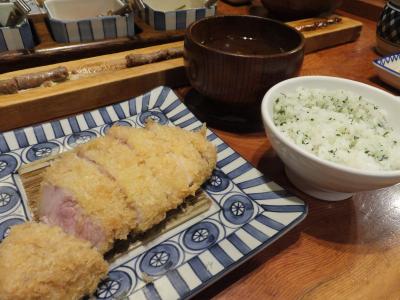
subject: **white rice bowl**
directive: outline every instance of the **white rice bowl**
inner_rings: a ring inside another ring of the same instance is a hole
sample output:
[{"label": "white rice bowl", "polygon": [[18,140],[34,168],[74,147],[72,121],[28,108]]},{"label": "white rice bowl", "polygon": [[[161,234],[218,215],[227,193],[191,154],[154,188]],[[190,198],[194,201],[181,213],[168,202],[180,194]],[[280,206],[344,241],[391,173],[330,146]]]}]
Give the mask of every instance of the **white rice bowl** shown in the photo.
[{"label": "white rice bowl", "polygon": [[270,144],[284,163],[287,177],[300,190],[316,198],[332,201],[347,199],[357,192],[383,188],[400,182],[400,151],[399,147],[400,121],[400,98],[382,90],[366,84],[342,78],[323,76],[302,76],[283,81],[270,88],[264,97],[261,105],[262,119]]},{"label": "white rice bowl", "polygon": [[282,93],[275,99],[273,121],[282,133],[304,149],[316,155],[321,158],[355,168],[374,171],[381,170],[400,170],[400,138],[389,125],[386,116],[386,112],[379,107],[363,97],[349,91],[339,90],[313,89],[300,87],[295,92]]}]

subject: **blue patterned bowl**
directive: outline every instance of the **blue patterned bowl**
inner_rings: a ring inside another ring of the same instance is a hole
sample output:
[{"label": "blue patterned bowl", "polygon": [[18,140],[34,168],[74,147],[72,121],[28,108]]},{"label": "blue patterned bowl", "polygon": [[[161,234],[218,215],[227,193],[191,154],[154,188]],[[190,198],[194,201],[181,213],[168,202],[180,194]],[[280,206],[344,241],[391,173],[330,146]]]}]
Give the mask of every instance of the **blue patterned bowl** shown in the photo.
[{"label": "blue patterned bowl", "polygon": [[109,10],[113,11],[123,7],[124,3],[119,0],[48,0],[44,3],[49,16],[49,21],[52,33],[55,40],[60,43],[92,42],[93,41],[126,37],[133,37],[135,34],[133,13],[127,14],[123,16],[117,15],[105,15]]},{"label": "blue patterned bowl", "polygon": [[383,55],[391,54],[400,51],[400,1],[390,1],[386,3],[386,4],[382,12],[377,25],[376,37],[377,41],[377,51]]},{"label": "blue patterned bowl", "polygon": [[204,1],[200,0],[189,1],[173,0],[166,1],[148,0],[143,0],[145,8],[140,12],[143,20],[156,30],[160,31],[173,30],[180,30],[185,29],[192,23],[203,18],[216,15],[216,6],[214,5],[208,8],[204,7]]},{"label": "blue patterned bowl", "polygon": [[[0,27],[0,52],[26,49],[30,49],[35,46],[32,31],[28,21],[25,17],[24,20],[14,27]],[[0,3],[0,19],[7,19],[9,14],[14,7],[14,3]]]},{"label": "blue patterned bowl", "polygon": [[380,79],[385,82],[394,87],[400,90],[400,53],[399,53],[379,58],[373,61],[374,66]]}]

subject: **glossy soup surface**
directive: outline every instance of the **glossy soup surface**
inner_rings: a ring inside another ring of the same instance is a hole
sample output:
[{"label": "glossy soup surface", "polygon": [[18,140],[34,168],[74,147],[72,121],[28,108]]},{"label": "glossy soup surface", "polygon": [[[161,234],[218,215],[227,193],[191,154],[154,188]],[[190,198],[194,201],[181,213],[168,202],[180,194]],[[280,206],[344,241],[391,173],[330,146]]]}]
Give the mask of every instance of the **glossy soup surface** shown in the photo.
[{"label": "glossy soup surface", "polygon": [[205,45],[212,48],[231,53],[249,55],[265,55],[276,54],[281,53],[286,51],[285,49],[277,45],[273,45],[264,39],[261,39],[254,36],[248,35],[243,35],[229,34],[224,36],[219,37],[211,36],[201,42],[201,44]]}]

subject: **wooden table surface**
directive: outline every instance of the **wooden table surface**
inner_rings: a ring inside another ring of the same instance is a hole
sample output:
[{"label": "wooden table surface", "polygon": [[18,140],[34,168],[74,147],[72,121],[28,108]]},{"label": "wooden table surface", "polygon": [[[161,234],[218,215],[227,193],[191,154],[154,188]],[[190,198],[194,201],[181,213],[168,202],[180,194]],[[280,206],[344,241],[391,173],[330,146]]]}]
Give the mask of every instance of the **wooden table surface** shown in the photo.
[{"label": "wooden table surface", "polygon": [[[307,202],[309,209],[308,215],[304,221],[273,244],[196,296],[195,299],[282,299],[400,299],[400,185],[377,191],[360,193],[348,200],[332,203],[317,200],[303,194],[291,185],[284,174],[282,164],[273,151],[264,132],[248,133],[235,133],[214,129],[223,140],[266,175],[294,193]],[[335,47],[306,55],[300,75],[332,75],[361,81],[395,93],[397,92],[384,84],[377,78],[371,62],[377,55],[374,51],[376,22],[344,13],[344,15],[360,20],[363,24],[362,34],[356,42]],[[219,11],[227,14],[257,12],[259,7],[232,7],[220,2]],[[188,88],[177,90],[182,95],[188,92]]]},{"label": "wooden table surface", "polygon": [[[199,294],[195,299],[331,299],[400,299],[400,185],[376,191],[359,193],[351,199],[334,203],[317,200],[303,194],[291,185],[284,174],[282,164],[273,151],[266,136],[263,132],[247,134],[239,133],[231,133],[215,129],[223,140],[266,175],[292,191],[309,205],[309,214],[303,222],[276,242]],[[360,38],[355,42],[343,45],[306,55],[300,75],[332,75],[360,81],[397,93],[378,80],[371,62],[378,56],[374,51],[376,22],[346,14],[363,22],[363,30]],[[240,12],[245,12],[243,6]]]}]

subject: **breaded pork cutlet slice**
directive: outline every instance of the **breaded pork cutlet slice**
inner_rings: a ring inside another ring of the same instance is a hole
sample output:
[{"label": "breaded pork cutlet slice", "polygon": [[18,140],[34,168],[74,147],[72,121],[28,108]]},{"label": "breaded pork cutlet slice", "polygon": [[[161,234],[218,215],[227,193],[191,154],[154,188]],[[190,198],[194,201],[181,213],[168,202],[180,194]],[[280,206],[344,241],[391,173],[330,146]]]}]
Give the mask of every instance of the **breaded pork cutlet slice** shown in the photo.
[{"label": "breaded pork cutlet slice", "polygon": [[129,206],[125,195],[112,177],[92,162],[81,158],[72,152],[64,154],[56,160],[52,164],[45,172],[41,188],[41,198],[37,209],[40,220],[48,224],[57,225],[63,228],[66,232],[89,241],[103,253],[111,248],[115,239],[125,239],[136,222],[135,210]]},{"label": "breaded pork cutlet slice", "polygon": [[108,267],[101,254],[88,242],[74,237],[63,232],[59,227],[38,223],[26,223],[13,226],[8,236],[0,243],[0,299],[5,300],[63,300],[80,299],[85,295],[93,294],[100,280],[106,276]]},{"label": "breaded pork cutlet slice", "polygon": [[[136,207],[138,224],[135,231],[142,232],[157,224],[164,219],[168,211],[174,209],[182,203],[186,197],[194,194],[211,174],[216,162],[216,149],[205,137],[204,132],[191,132],[178,128],[150,123],[144,129],[124,127],[112,127],[109,131],[108,135],[127,145],[135,155],[131,158],[138,169],[123,169],[121,164],[110,163],[109,158],[102,161],[95,160],[115,177],[117,181],[123,188]],[[100,145],[91,157],[99,157],[102,147]]]},{"label": "breaded pork cutlet slice", "polygon": [[212,171],[215,167],[217,159],[216,149],[214,145],[209,142],[206,138],[206,127],[203,127],[200,131],[194,132],[184,130],[178,127],[161,126],[156,123],[150,123],[146,128],[151,132],[155,133],[158,139],[168,145],[169,147],[168,151],[173,153],[180,158],[181,170],[186,171],[186,173],[188,180],[195,183],[194,187],[201,185],[206,179],[210,177]]},{"label": "breaded pork cutlet slice", "polygon": [[[163,150],[163,145],[155,144],[148,156],[145,156],[141,153],[136,153],[135,149],[131,149],[125,144],[109,136],[105,136],[94,140],[76,149],[78,155],[93,161],[112,176],[127,196],[128,201],[135,207],[137,219],[137,227],[132,227],[132,230],[142,232],[159,223],[165,218],[166,212],[175,208],[180,205],[191,192],[185,173],[182,171],[175,154]],[[145,131],[142,129],[131,129],[131,134]],[[140,135],[137,139],[143,138],[145,143],[149,141],[145,136]]]},{"label": "breaded pork cutlet slice", "polygon": [[[208,141],[205,136],[205,127],[197,132],[188,131],[177,127],[159,125],[158,123],[151,122],[146,125],[145,129],[122,127],[115,126],[110,129],[108,134],[113,137],[126,144],[145,160],[157,158],[167,155],[176,159],[176,163],[178,170],[186,176],[187,185],[189,186],[192,193],[196,191],[203,182],[210,176],[212,171],[216,164],[217,159],[215,146]],[[165,168],[168,166],[163,165],[163,169],[169,172],[172,168]]]},{"label": "breaded pork cutlet slice", "polygon": [[[157,174],[154,169],[149,163],[149,159],[144,157],[128,147],[128,146],[109,136],[105,136],[94,140],[76,149],[78,155],[94,162],[102,169],[109,173],[127,197],[129,204],[133,206],[136,212],[136,224],[130,228],[133,231],[143,231],[160,222],[165,218],[166,211],[174,208],[182,202],[185,198],[175,199],[168,198],[166,190],[161,187],[159,182],[159,178],[161,174]],[[178,177],[171,188],[177,188],[182,180]],[[162,164],[157,155],[157,164]],[[174,175],[175,170],[171,170],[170,175]],[[184,187],[184,182],[180,184]],[[179,203],[173,203],[174,200]],[[160,211],[164,212],[160,215]],[[155,150],[153,149],[153,155]]]}]

